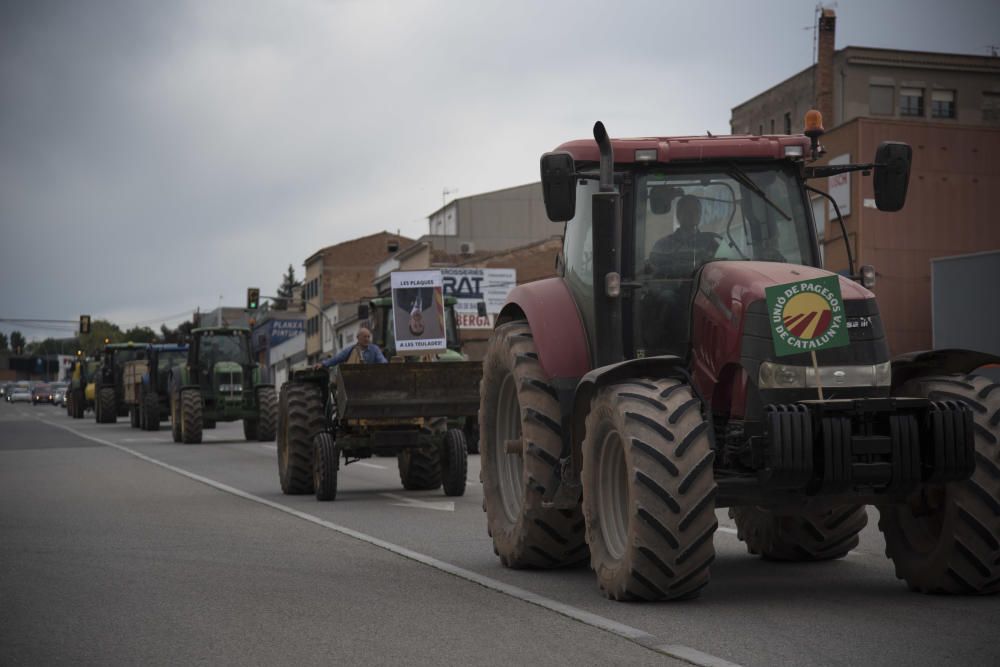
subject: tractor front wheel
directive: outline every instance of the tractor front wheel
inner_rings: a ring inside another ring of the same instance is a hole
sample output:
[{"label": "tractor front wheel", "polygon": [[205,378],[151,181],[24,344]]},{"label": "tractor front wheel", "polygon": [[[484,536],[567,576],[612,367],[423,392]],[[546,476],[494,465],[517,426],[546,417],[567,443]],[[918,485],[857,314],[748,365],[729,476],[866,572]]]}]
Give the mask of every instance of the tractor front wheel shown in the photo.
[{"label": "tractor front wheel", "polygon": [[202,442],[202,403],[200,390],[192,387],[181,391],[180,407],[181,417],[181,441],[186,444],[197,444]]},{"label": "tractor front wheel", "polygon": [[337,480],[339,465],[339,458],[334,436],[326,431],[317,435],[314,440],[313,481],[315,496],[318,501],[334,501],[337,493]]},{"label": "tractor front wheel", "polygon": [[592,566],[604,595],[615,600],[657,600],[695,597],[710,580],[710,565],[715,557],[713,539],[717,524],[714,499],[717,489],[713,473],[714,454],[709,439],[710,424],[702,414],[701,400],[694,396],[690,386],[675,379],[642,379],[601,388],[592,401],[583,444],[583,506]]},{"label": "tractor front wheel", "polygon": [[109,387],[105,387],[98,390],[96,404],[96,421],[99,423],[116,423],[117,419],[117,408],[114,388]]},{"label": "tractor front wheel", "polygon": [[463,496],[465,491],[468,466],[467,459],[468,454],[466,441],[463,431],[458,429],[449,429],[444,436],[442,457],[441,458],[442,470],[441,474],[444,493],[448,496]]},{"label": "tractor front wheel", "polygon": [[143,398],[143,407],[144,413],[145,429],[149,431],[158,431],[160,427],[160,408],[158,395],[154,392],[147,392]]},{"label": "tractor front wheel", "polygon": [[277,414],[277,399],[274,387],[261,387],[257,389],[257,401],[259,418],[257,422],[257,440],[267,442],[275,441]]}]

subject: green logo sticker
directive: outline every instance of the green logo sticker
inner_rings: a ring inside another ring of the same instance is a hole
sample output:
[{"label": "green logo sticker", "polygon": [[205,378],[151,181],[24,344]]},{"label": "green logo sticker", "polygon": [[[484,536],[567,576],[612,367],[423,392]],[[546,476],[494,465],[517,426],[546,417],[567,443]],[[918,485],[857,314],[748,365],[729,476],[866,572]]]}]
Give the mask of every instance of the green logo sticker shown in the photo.
[{"label": "green logo sticker", "polygon": [[774,348],[777,357],[849,345],[849,339],[843,301],[837,275],[823,278],[804,280],[766,288],[765,292]]}]

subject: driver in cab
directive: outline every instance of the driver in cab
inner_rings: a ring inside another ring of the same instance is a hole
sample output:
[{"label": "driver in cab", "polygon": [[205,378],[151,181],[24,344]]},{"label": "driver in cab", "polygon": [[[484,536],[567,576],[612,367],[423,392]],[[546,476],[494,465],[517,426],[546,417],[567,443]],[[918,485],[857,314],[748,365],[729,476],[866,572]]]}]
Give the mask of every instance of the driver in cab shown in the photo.
[{"label": "driver in cab", "polygon": [[345,348],[338,354],[321,362],[315,368],[325,367],[330,368],[342,363],[351,364],[360,364],[387,363],[386,359],[379,347],[371,342],[372,336],[371,332],[367,327],[362,327],[357,331],[357,344]]},{"label": "driver in cab", "polygon": [[671,234],[658,240],[650,251],[649,262],[654,273],[659,274],[676,275],[689,273],[705,262],[713,258],[719,245],[719,239],[717,235],[699,230],[701,218],[701,202],[696,196],[686,194],[680,197],[676,206],[676,217],[679,228]]}]

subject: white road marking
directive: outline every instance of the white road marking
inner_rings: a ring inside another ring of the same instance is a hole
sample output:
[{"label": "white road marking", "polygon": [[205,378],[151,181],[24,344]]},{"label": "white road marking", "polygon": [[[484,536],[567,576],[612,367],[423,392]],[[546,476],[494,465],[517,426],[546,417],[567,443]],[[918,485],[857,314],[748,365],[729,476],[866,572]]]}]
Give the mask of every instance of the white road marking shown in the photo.
[{"label": "white road marking", "polygon": [[170,438],[125,438],[120,440],[120,442],[139,443],[151,443],[155,442],[164,443],[172,441]]},{"label": "white road marking", "polygon": [[720,526],[716,528],[717,532],[722,532],[734,535],[737,535],[737,529],[724,526]]},{"label": "white road marking", "polygon": [[703,667],[740,667],[739,665],[683,645],[664,643],[662,639],[630,626],[508,584],[403,547],[331,522],[267,499],[246,492],[166,463],[116,443],[85,434],[73,428],[38,417],[41,422],[73,433],[79,437],[105,445],[226,493],[257,503],[358,540],[481,586],[548,610],[630,641],[656,652]]},{"label": "white road marking", "polygon": [[393,505],[398,506],[441,511],[449,511],[454,512],[455,506],[453,501],[424,501],[412,498],[389,493],[384,493],[380,495],[401,502],[393,503]]},{"label": "white road marking", "polygon": [[362,461],[353,462],[355,466],[356,465],[377,469],[383,470],[388,468],[382,465],[370,463]]},{"label": "white road marking", "polygon": [[276,449],[276,444],[269,444],[266,443],[262,444],[257,445],[262,448],[266,449],[269,451],[275,451]]}]

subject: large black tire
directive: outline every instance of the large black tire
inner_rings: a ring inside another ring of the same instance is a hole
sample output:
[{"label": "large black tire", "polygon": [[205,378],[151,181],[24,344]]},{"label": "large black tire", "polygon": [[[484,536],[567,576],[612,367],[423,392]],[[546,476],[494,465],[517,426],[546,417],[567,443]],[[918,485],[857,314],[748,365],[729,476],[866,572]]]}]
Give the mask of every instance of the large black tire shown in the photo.
[{"label": "large black tire", "polygon": [[72,392],[73,397],[73,413],[71,416],[76,419],[83,419],[85,415],[86,403],[84,391],[83,389],[79,389]]},{"label": "large black tire", "polygon": [[182,442],[181,431],[180,397],[176,395],[172,395],[170,399],[170,415],[171,433],[173,442],[178,443]]},{"label": "large black tire", "polygon": [[313,437],[322,431],[324,426],[324,405],[321,385],[305,382],[288,382],[283,385],[279,405],[277,448],[279,479],[282,491],[285,495],[308,494],[314,492],[312,469],[313,465]]},{"label": "large black tire", "polygon": [[[584,564],[588,556],[582,512],[578,506],[571,509],[543,508],[543,496],[557,466],[562,447],[561,412],[556,392],[540,365],[529,325],[519,321],[504,324],[494,329],[483,364],[480,411],[481,476],[488,530],[502,565],[513,568],[549,568]],[[507,442],[519,439],[523,443],[520,450],[508,453]]]},{"label": "large black tire", "polygon": [[264,442],[270,442],[275,441],[277,416],[277,399],[274,387],[261,387],[257,389],[257,401],[259,413],[259,418],[257,424],[257,440]]},{"label": "large black tire", "polygon": [[197,444],[202,442],[202,402],[200,390],[195,388],[188,388],[181,391],[180,419],[181,437],[182,442],[186,444]]},{"label": "large black tire", "polygon": [[715,557],[713,539],[717,524],[714,501],[717,488],[713,472],[714,453],[710,440],[711,423],[704,417],[700,399],[694,396],[690,386],[675,379],[639,379],[599,389],[592,401],[583,444],[583,506],[592,566],[603,594],[614,600],[659,600],[695,597],[710,580],[710,566]]},{"label": "large black tire", "polygon": [[463,431],[458,429],[449,429],[444,436],[441,464],[442,468],[441,476],[444,493],[448,496],[462,496],[465,492],[468,468],[467,457],[467,445]]},{"label": "large black tire", "polygon": [[158,395],[154,392],[146,392],[143,397],[144,429],[150,431],[158,431],[160,428],[160,408]]},{"label": "large black tire", "polygon": [[337,480],[339,465],[339,455],[334,438],[330,433],[323,432],[314,438],[313,483],[315,496],[318,501],[334,501],[337,493]]},{"label": "large black tire", "polygon": [[441,472],[441,453],[437,447],[431,446],[424,448],[405,448],[398,452],[397,457],[398,468],[402,485],[406,490],[429,490],[436,489],[442,485]]},{"label": "large black tire", "polygon": [[112,387],[104,387],[97,390],[97,395],[95,403],[95,416],[97,423],[116,423],[117,419],[117,407],[116,403],[115,392]]},{"label": "large black tire", "polygon": [[969,407],[973,417],[976,467],[970,479],[941,485],[928,485],[922,496],[936,501],[917,514],[911,504],[879,506],[879,528],[886,539],[886,555],[894,562],[896,576],[905,581],[912,590],[928,593],[991,594],[1000,591],[1000,453],[1000,384],[979,375],[922,378],[907,383],[897,395],[904,396],[923,396],[935,401],[958,401]]},{"label": "large black tire", "polygon": [[244,436],[247,441],[258,441],[258,421],[255,419],[248,419],[242,419]]},{"label": "large black tire", "polygon": [[129,408],[130,427],[136,429],[140,428],[140,416],[141,403],[139,404],[131,405]]},{"label": "large black tire", "polygon": [[868,518],[866,507],[862,505],[849,505],[810,511],[774,511],[758,507],[735,507],[729,509],[729,516],[735,520],[739,539],[746,543],[748,552],[770,560],[783,561],[821,561],[841,558],[858,546],[860,532],[867,524]]},{"label": "large black tire", "polygon": [[73,406],[73,391],[67,391],[66,398],[66,411],[68,417],[73,418],[75,413]]}]

